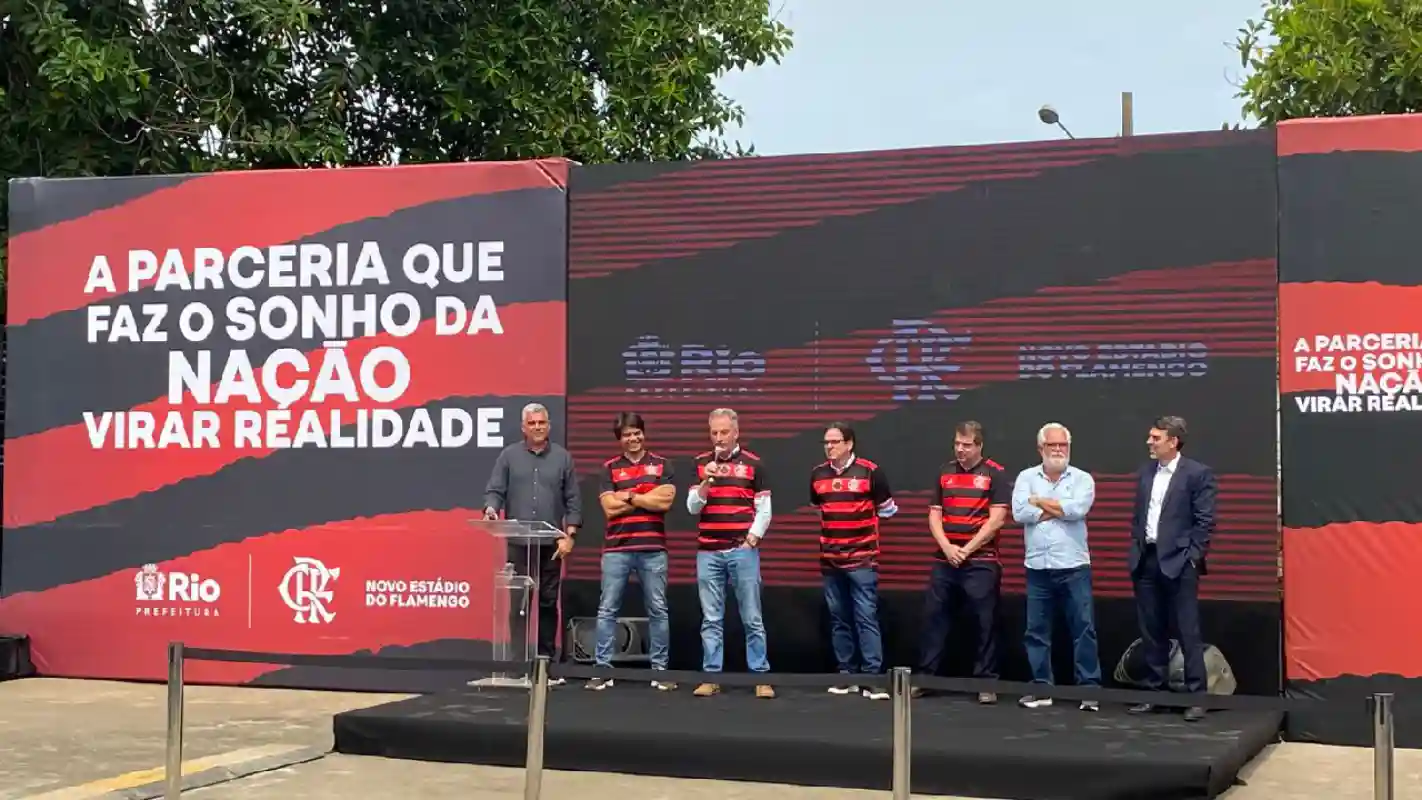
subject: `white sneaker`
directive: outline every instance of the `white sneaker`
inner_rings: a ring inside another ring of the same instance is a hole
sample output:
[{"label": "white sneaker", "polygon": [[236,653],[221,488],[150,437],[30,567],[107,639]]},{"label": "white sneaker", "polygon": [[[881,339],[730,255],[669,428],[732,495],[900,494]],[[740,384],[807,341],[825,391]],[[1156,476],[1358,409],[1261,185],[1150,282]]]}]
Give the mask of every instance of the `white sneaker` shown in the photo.
[{"label": "white sneaker", "polygon": [[1020,698],[1018,703],[1020,707],[1031,709],[1050,707],[1054,704],[1051,697],[1038,697],[1029,695]]},{"label": "white sneaker", "polygon": [[1096,712],[1100,710],[1098,701],[1085,700],[1080,703],[1080,711]]},{"label": "white sneaker", "polygon": [[865,689],[863,693],[864,697],[873,700],[886,700],[890,699],[890,693],[880,688],[873,688],[871,689]]},{"label": "white sneaker", "polygon": [[836,686],[828,688],[828,693],[841,696],[861,693],[859,686],[851,684],[846,685]]}]

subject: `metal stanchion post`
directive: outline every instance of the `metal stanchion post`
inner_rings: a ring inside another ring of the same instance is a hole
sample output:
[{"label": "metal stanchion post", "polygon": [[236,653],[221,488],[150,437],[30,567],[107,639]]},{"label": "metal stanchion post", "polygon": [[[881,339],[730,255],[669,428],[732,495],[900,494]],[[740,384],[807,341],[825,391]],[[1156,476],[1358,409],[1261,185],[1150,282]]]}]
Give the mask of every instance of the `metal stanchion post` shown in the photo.
[{"label": "metal stanchion post", "polygon": [[893,800],[910,800],[911,794],[911,692],[910,669],[903,667],[895,667],[891,675],[891,696],[893,708],[893,755],[892,794]]},{"label": "metal stanchion post", "polygon": [[1394,792],[1394,729],[1393,704],[1394,695],[1390,693],[1381,693],[1373,695],[1374,773],[1374,793],[1376,800],[1393,800]]},{"label": "metal stanchion post", "polygon": [[549,681],[549,671],[550,659],[546,656],[539,656],[535,662],[532,685],[530,691],[530,702],[527,726],[527,734],[524,800],[539,800],[541,793],[541,787],[544,757],[544,739]]},{"label": "metal stanchion post", "polygon": [[168,648],[167,713],[165,777],[165,800],[179,800],[182,789],[184,686],[184,645],[180,642],[171,642]]}]

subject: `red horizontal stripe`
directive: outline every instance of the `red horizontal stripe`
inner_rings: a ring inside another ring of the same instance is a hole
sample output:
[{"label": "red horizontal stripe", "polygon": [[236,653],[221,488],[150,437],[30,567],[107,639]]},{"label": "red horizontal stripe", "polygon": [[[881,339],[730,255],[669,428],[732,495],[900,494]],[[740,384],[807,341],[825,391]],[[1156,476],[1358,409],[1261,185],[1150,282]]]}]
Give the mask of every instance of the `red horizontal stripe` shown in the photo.
[{"label": "red horizontal stripe", "polygon": [[713,485],[706,492],[707,500],[746,499],[752,499],[755,495],[755,491],[750,488],[746,488],[720,485],[722,486]]},{"label": "red horizontal stripe", "polygon": [[822,529],[829,531],[836,530],[855,530],[874,526],[874,519],[872,517],[865,519],[841,520],[823,520],[821,523]]},{"label": "red horizontal stripe", "polygon": [[878,532],[872,532],[861,536],[851,537],[833,537],[821,536],[819,540],[822,547],[849,546],[850,547],[878,541],[879,537]]},{"label": "red horizontal stripe", "polygon": [[849,514],[871,512],[874,508],[871,500],[866,499],[853,501],[828,501],[820,504],[820,510],[825,513],[836,514]]},{"label": "red horizontal stripe", "polygon": [[[355,371],[363,354],[382,344],[399,348],[411,364],[411,386],[394,406],[354,405],[337,398],[318,405],[302,400],[289,408],[295,418],[309,408],[325,413],[337,409],[351,421],[357,408],[410,408],[450,397],[561,395],[566,379],[559,354],[565,346],[563,302],[510,304],[499,309],[506,333],[499,336],[435,336],[433,320],[425,322],[414,335],[401,339],[385,335],[352,340],[344,350]],[[155,490],[189,478],[212,474],[241,459],[270,456],[273,450],[201,449],[127,450],[93,449],[84,422],[6,441],[7,474],[4,489],[4,525],[10,529],[36,524]],[[209,408],[220,415],[223,433],[230,436],[235,412],[255,408],[243,400]],[[174,409],[163,396],[134,409],[162,415],[171,410],[189,412],[196,407],[191,403]],[[510,419],[504,421],[505,436],[517,435]],[[450,364],[479,364],[480,369],[451,369]],[[84,479],[75,481],[75,464],[84,466]],[[214,375],[221,374],[221,363],[213,363]],[[307,355],[320,357],[317,349]]]},{"label": "red horizontal stripe", "polygon": [[[860,213],[956,189],[969,181],[1006,180],[1034,177],[1044,169],[1080,165],[1111,151],[1085,148],[1077,151],[1004,151],[990,155],[959,154],[930,163],[923,158],[909,159],[877,154],[860,162],[793,163],[770,159],[767,164],[698,166],[588,194],[574,193],[571,204],[573,249],[570,271],[573,277],[588,277],[634,267],[654,259],[679,257],[775,233],[764,229],[761,213],[783,210],[787,204],[802,209],[817,205],[819,217],[797,221],[786,220],[785,228],[805,226],[825,217]],[[639,231],[669,219],[698,217],[729,208],[739,209],[740,217],[719,223],[702,219],[700,230],[707,240],[696,245],[680,238],[648,243],[644,234],[625,240],[641,252],[606,245],[590,251],[590,235],[612,230]],[[604,219],[619,211],[624,212],[620,220]]]},{"label": "red horizontal stripe", "polygon": [[702,512],[703,515],[722,515],[745,514],[753,514],[755,510],[753,506],[747,505],[734,505],[727,504],[723,505],[709,505],[704,508]]},{"label": "red horizontal stripe", "polygon": [[1415,115],[1368,115],[1354,117],[1296,119],[1279,122],[1277,129],[1277,151],[1280,158],[1295,156],[1339,152],[1389,152],[1410,153],[1422,151],[1422,127]]},{"label": "red horizontal stripe", "polygon": [[128,291],[128,250],[160,246],[189,252],[198,247],[213,247],[228,251],[242,245],[264,246],[295,241],[359,219],[387,216],[401,209],[458,197],[540,187],[559,188],[566,185],[567,163],[559,158],[532,162],[498,162],[313,170],[262,170],[222,172],[195,178],[114,207],[13,237],[10,242],[8,323],[14,325],[85,306],[96,299],[83,290],[94,257],[107,256],[120,292]]},{"label": "red horizontal stripe", "polygon": [[[125,680],[165,680],[167,642],[181,641],[191,647],[322,655],[401,651],[425,642],[465,639],[485,640],[492,636],[492,582],[487,579],[506,554],[503,543],[493,537],[472,535],[467,521],[475,510],[458,508],[439,511],[416,511],[355,519],[260,535],[157,564],[161,570],[193,573],[220,582],[221,596],[212,606],[221,616],[199,618],[138,616],[134,592],[136,569],[124,569],[102,577],[0,599],[0,630],[30,632],[36,661],[47,676]],[[342,573],[331,585],[333,620],[323,625],[296,624],[278,589],[294,554],[316,558]],[[365,607],[365,580],[437,580],[469,583],[469,607],[422,610]],[[198,683],[241,684],[285,666],[194,661],[186,665],[185,679]]]},{"label": "red horizontal stripe", "polygon": [[663,516],[651,514],[639,514],[637,515],[627,515],[618,517],[615,522],[610,525],[624,526],[639,523],[659,523],[663,521]]}]

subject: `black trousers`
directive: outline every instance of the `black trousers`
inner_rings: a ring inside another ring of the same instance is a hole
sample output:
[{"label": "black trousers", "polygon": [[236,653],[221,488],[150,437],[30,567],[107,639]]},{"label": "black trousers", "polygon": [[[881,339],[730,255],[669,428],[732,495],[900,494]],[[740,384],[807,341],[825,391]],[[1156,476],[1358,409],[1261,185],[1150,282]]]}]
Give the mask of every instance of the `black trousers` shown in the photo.
[{"label": "black trousers", "polygon": [[962,610],[976,632],[976,645],[972,677],[995,680],[998,676],[997,632],[997,611],[1000,594],[1001,568],[999,563],[970,561],[957,568],[945,561],[934,560],[922,613],[918,671],[934,676],[940,670],[955,617]]},{"label": "black trousers", "polygon": [[1132,578],[1144,657],[1147,668],[1146,687],[1155,690],[1168,689],[1171,622],[1176,629],[1183,659],[1185,691],[1189,693],[1206,692],[1207,683],[1198,599],[1199,573],[1194,566],[1187,563],[1179,576],[1172,578],[1160,572],[1156,549],[1152,544],[1146,548]]},{"label": "black trousers", "polygon": [[[532,574],[535,584],[522,605],[511,608],[511,635],[514,657],[520,658],[526,643],[526,614],[537,613],[537,655],[550,657],[554,661],[558,660],[557,638],[561,621],[561,593],[564,561],[553,559],[557,551],[556,545],[533,546]],[[515,566],[516,571],[522,574],[529,563],[528,545],[510,545],[508,558]]]}]

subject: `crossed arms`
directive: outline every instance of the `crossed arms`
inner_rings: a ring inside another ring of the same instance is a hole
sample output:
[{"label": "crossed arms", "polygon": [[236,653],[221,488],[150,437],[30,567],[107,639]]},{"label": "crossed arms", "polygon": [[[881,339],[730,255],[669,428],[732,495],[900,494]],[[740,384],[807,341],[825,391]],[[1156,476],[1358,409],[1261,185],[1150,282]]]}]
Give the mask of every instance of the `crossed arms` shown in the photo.
[{"label": "crossed arms", "polygon": [[1075,482],[1065,496],[1059,499],[1042,497],[1032,494],[1031,479],[1028,472],[1023,472],[1015,482],[1012,499],[1013,520],[1021,524],[1036,524],[1053,518],[1069,522],[1084,519],[1093,505],[1095,489],[1094,479],[1089,473],[1081,472],[1076,474]]},{"label": "crossed arms", "polygon": [[675,500],[676,488],[671,484],[661,484],[647,492],[641,493],[628,490],[603,492],[600,497],[600,503],[608,519],[642,510],[657,513],[664,513],[671,508]]}]

